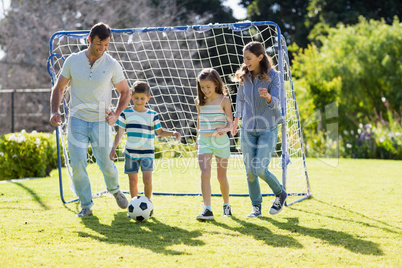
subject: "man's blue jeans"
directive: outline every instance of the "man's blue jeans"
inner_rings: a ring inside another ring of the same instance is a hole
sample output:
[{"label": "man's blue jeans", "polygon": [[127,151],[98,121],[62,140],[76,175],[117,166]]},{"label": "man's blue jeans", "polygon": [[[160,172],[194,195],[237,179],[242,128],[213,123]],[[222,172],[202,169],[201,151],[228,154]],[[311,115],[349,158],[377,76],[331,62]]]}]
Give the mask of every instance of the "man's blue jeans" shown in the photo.
[{"label": "man's blue jeans", "polygon": [[97,163],[104,177],[104,179],[107,189],[111,194],[116,193],[119,189],[118,171],[113,161],[109,160],[109,156],[113,139],[112,130],[106,121],[98,122],[89,122],[76,118],[70,118],[67,137],[68,141],[68,147],[70,162],[72,169],[73,185],[81,203],[81,207],[91,209],[93,205],[91,185],[86,168],[87,166],[87,158],[88,146],[90,144]]},{"label": "man's blue jeans", "polygon": [[252,205],[260,205],[262,202],[262,197],[258,177],[265,181],[269,186],[275,195],[281,194],[282,190],[282,186],[274,174],[269,171],[268,168],[269,164],[277,143],[278,133],[278,127],[276,126],[272,128],[262,131],[247,131],[241,128],[241,148],[243,156],[243,160],[246,168],[247,181],[248,185],[249,193]]}]

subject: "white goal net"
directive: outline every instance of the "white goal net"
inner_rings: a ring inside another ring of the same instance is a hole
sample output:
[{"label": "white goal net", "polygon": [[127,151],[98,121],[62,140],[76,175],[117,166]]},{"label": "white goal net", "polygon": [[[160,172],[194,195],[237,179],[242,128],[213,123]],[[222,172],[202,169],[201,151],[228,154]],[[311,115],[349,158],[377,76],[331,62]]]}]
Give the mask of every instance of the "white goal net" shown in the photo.
[{"label": "white goal net", "polygon": [[[282,74],[281,109],[286,121],[279,132],[278,143],[269,168],[284,184],[289,195],[288,204],[307,198],[310,194],[298,113],[288,60],[286,45],[277,25],[271,22],[240,22],[231,24],[214,24],[174,27],[119,29],[112,29],[112,38],[107,52],[121,64],[130,87],[137,80],[147,81],[151,87],[151,98],[148,107],[158,112],[163,128],[181,132],[183,139],[179,142],[171,138],[156,138],[155,145],[156,157],[154,167],[153,184],[154,194],[200,194],[199,171],[196,152],[194,146],[196,134],[197,111],[194,102],[196,95],[196,76],[204,68],[213,68],[217,70],[230,90],[229,95],[235,112],[237,85],[231,79],[243,61],[242,50],[244,45],[252,41],[260,41],[274,61],[275,67]],[[48,70],[55,84],[65,59],[72,53],[78,52],[87,48],[89,31],[61,31],[53,34],[50,41],[50,55],[48,59]],[[231,156],[229,160],[228,177],[231,188],[231,195],[246,195],[247,189],[245,170],[241,156],[239,136],[233,137],[229,132],[231,143]],[[70,185],[68,178],[71,173],[68,163],[68,150],[65,139],[69,111],[68,106],[70,100],[68,87],[60,109],[64,116],[63,124],[58,130],[62,148],[60,154],[66,169],[60,167],[60,184],[62,199],[64,194],[63,185]],[[96,165],[89,165],[89,171],[93,192],[103,192],[105,188],[101,174]],[[117,164],[122,187],[128,184],[128,179],[122,171],[124,138],[119,148]],[[268,186],[264,188],[265,183],[261,183],[262,190],[268,195],[272,194]],[[117,106],[118,94],[114,93],[112,105]],[[89,149],[88,160],[92,164],[95,160]],[[219,195],[219,187],[213,186],[214,195]],[[211,182],[217,181],[213,172]]]}]

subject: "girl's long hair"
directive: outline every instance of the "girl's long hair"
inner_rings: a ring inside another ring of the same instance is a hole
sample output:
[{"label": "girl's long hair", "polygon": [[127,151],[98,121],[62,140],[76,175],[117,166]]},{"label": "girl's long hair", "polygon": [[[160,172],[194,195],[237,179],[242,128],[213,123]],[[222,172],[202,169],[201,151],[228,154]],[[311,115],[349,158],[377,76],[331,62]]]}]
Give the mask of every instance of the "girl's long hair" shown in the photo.
[{"label": "girl's long hair", "polygon": [[211,68],[206,68],[208,69],[204,69],[198,74],[197,79],[197,97],[199,105],[201,106],[205,105],[206,100],[204,99],[206,98],[204,93],[202,92],[200,82],[202,80],[208,80],[213,82],[216,86],[216,93],[227,96],[227,92],[226,87],[221,78],[219,74],[215,69]]},{"label": "girl's long hair", "polygon": [[[263,54],[263,58],[260,62],[260,71],[258,75],[257,76],[260,81],[264,80],[269,81],[268,74],[271,68],[274,68],[272,58],[268,56],[263,46],[260,42],[256,41],[254,41],[245,45],[243,49],[243,53],[248,50],[249,51],[253,54],[258,57]],[[238,82],[242,83],[244,79],[244,76],[248,74],[250,72],[247,67],[245,63],[244,62],[236,72],[235,74],[234,81],[238,81]]]}]

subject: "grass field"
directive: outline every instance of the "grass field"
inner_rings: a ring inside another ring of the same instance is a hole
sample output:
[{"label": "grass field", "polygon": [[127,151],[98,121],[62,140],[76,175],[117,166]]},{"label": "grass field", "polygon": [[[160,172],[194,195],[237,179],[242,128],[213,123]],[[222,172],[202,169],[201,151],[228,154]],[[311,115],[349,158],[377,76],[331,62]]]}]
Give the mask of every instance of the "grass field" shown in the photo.
[{"label": "grass field", "polygon": [[[255,219],[245,218],[251,209],[249,197],[231,197],[234,217],[226,218],[221,216],[221,197],[212,197],[215,221],[199,222],[194,219],[201,211],[202,198],[198,196],[154,196],[155,215],[146,223],[137,223],[129,219],[126,212],[118,208],[112,195],[95,198],[94,216],[81,219],[74,217],[80,209],[77,202],[64,205],[60,200],[57,169],[47,178],[0,183],[0,267],[216,267],[341,267],[350,266],[373,267],[402,267],[402,161],[340,159],[336,166],[316,159],[306,159],[313,198],[283,209],[279,215],[271,216],[268,212],[273,197],[264,197],[263,208],[264,217]],[[233,189],[246,187],[244,179],[229,182]],[[191,183],[181,186],[199,192],[193,178]],[[218,187],[215,178],[212,187]]]}]

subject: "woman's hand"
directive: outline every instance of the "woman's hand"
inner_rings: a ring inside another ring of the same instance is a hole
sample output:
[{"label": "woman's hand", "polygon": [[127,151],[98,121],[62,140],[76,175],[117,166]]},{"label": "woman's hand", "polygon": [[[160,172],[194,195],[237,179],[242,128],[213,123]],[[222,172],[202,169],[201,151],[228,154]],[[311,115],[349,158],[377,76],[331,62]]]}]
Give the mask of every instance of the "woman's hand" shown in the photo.
[{"label": "woman's hand", "polygon": [[261,97],[265,98],[269,104],[271,102],[272,96],[269,94],[267,89],[265,88],[258,88],[258,89],[260,96]]},{"label": "woman's hand", "polygon": [[234,120],[231,132],[231,133],[234,137],[238,132],[238,126],[239,118],[235,118],[235,120]]}]

